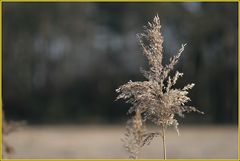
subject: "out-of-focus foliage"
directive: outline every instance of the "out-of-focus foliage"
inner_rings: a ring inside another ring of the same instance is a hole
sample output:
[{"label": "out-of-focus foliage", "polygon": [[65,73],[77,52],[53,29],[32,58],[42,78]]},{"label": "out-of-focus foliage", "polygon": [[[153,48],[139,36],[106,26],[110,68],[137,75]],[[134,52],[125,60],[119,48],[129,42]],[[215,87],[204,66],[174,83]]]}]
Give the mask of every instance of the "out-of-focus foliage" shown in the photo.
[{"label": "out-of-focus foliage", "polygon": [[141,55],[136,39],[136,34],[140,32],[143,24],[150,20],[154,15],[158,14],[161,20],[164,42],[166,57],[163,61],[168,61],[171,56],[176,53],[182,43],[188,43],[185,53],[179,61],[178,70],[185,73],[185,77],[179,81],[179,86],[183,85],[189,80],[193,81],[196,85],[190,94],[193,104],[205,111],[204,120],[197,115],[187,116],[184,122],[196,122],[237,123],[237,3],[39,3],[3,3],[3,101],[6,117],[13,119],[24,119],[31,123],[56,123],[69,122],[73,123],[88,122],[120,121],[127,111],[129,105],[125,105],[120,102],[113,102],[116,96],[115,88],[129,80],[144,80],[139,71],[139,66],[146,67],[147,63]]}]

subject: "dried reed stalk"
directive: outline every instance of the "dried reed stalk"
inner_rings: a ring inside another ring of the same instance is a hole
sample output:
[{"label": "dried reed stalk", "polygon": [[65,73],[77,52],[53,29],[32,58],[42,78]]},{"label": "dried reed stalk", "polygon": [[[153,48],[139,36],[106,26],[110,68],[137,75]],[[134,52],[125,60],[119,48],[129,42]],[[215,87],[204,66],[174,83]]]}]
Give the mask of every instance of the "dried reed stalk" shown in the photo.
[{"label": "dried reed stalk", "polygon": [[[147,81],[130,81],[116,89],[116,92],[119,93],[117,100],[122,99],[126,100],[126,103],[131,103],[132,107],[128,111],[129,114],[134,112],[134,115],[127,124],[127,131],[123,140],[127,151],[130,153],[129,157],[135,159],[137,158],[141,149],[145,144],[149,144],[155,136],[161,136],[163,143],[163,158],[166,159],[166,128],[169,126],[174,126],[179,135],[178,126],[178,122],[175,118],[176,114],[182,117],[184,112],[197,112],[203,114],[203,113],[194,107],[184,105],[191,100],[187,95],[189,90],[193,88],[194,84],[188,84],[184,87],[180,89],[173,88],[179,78],[184,74],[177,71],[172,78],[169,74],[177,63],[186,45],[187,44],[182,45],[177,54],[171,58],[168,64],[164,65],[162,64],[163,54],[162,50],[163,38],[160,30],[161,28],[159,16],[155,16],[152,23],[148,22],[148,26],[144,26],[144,32],[138,35],[139,42],[144,54],[148,60],[149,70],[141,70]],[[145,123],[148,119],[160,128],[159,132],[147,132],[145,125]]]}]

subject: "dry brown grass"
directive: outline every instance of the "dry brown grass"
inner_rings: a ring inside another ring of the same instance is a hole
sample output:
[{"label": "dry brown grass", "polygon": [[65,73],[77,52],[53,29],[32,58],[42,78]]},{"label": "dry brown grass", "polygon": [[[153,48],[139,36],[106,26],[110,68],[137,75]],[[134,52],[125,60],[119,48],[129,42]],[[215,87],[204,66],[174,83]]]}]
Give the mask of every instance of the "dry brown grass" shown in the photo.
[{"label": "dry brown grass", "polygon": [[[127,159],[128,155],[122,146],[121,138],[124,129],[123,125],[105,126],[93,126],[85,125],[87,126],[80,125],[82,126],[26,126],[22,130],[12,133],[6,138],[9,144],[14,146],[15,152],[12,156],[12,158],[18,158],[41,159],[52,158],[91,159]],[[171,128],[168,129],[167,134],[168,138],[167,140],[168,148],[172,150],[167,152],[168,159],[236,159],[238,146],[237,143],[237,126],[188,126],[186,125],[181,128],[181,139],[176,136],[176,132]],[[162,153],[158,151],[161,150],[161,141],[154,141],[151,145],[144,147],[142,152],[139,155],[140,158],[147,159],[157,159],[162,157]]]},{"label": "dry brown grass", "polygon": [[[183,45],[176,55],[170,58],[169,64],[164,65],[162,62],[163,58],[163,53],[162,49],[163,39],[162,35],[160,31],[161,28],[159,16],[155,16],[152,23],[149,22],[145,28],[144,32],[138,35],[141,48],[148,61],[149,66],[149,70],[141,70],[147,81],[131,81],[121,86],[116,90],[119,94],[116,100],[121,99],[126,100],[126,104],[131,102],[132,106],[127,113],[134,113],[133,118],[128,121],[126,134],[124,139],[123,139],[126,149],[129,153],[130,158],[136,159],[138,156],[143,146],[150,143],[155,136],[161,136],[163,143],[163,158],[166,159],[166,130],[168,126],[174,126],[179,135],[178,126],[178,122],[174,115],[178,115],[182,117],[184,112],[197,112],[202,114],[204,113],[191,106],[185,106],[191,100],[188,96],[188,90],[192,89],[194,85],[193,83],[187,85],[182,88],[175,88],[174,86],[179,78],[184,74],[177,71],[173,77],[170,76],[170,72],[178,62],[186,44]],[[156,132],[148,132],[145,127],[144,123],[148,120],[155,124],[160,129]]]}]

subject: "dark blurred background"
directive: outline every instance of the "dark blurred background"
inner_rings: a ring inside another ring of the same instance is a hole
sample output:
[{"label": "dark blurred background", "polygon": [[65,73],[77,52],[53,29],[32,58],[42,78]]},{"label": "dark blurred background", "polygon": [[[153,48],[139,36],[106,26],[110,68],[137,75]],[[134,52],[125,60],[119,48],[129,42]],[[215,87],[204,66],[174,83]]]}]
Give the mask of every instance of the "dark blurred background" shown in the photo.
[{"label": "dark blurred background", "polygon": [[131,106],[120,101],[114,101],[116,97],[115,89],[129,80],[145,80],[139,71],[140,67],[147,68],[147,63],[145,58],[142,54],[136,39],[136,34],[142,32],[143,28],[157,13],[160,17],[164,39],[164,63],[168,62],[169,57],[175,55],[183,43],[188,43],[176,69],[184,73],[184,77],[177,83],[179,87],[191,82],[197,84],[190,93],[192,101],[189,105],[194,105],[206,113],[203,117],[198,114],[188,114],[183,121],[189,123],[226,123],[237,124],[237,18],[237,3],[3,3],[3,107],[8,120],[26,120],[29,124],[98,123],[117,123],[125,121],[127,109]]}]

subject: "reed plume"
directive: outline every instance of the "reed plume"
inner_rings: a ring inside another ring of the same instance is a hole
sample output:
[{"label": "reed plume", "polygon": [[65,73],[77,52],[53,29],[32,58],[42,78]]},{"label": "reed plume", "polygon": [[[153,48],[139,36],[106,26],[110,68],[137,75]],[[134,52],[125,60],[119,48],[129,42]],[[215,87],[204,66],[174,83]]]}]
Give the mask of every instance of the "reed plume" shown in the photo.
[{"label": "reed plume", "polygon": [[10,122],[6,121],[5,116],[4,110],[2,110],[2,145],[3,151],[2,149],[3,155],[4,158],[8,157],[12,157],[11,156],[15,151],[14,147],[8,143],[7,138],[10,134],[15,132],[22,128],[22,127],[26,125],[26,122],[24,121],[19,122],[11,121]]},{"label": "reed plume", "polygon": [[[185,112],[197,112],[203,114],[203,112],[192,106],[184,105],[191,100],[188,96],[188,91],[194,87],[194,83],[188,84],[182,88],[173,88],[179,78],[183,76],[183,73],[177,71],[171,78],[170,73],[178,62],[181,55],[185,48],[186,44],[183,44],[176,55],[170,58],[169,63],[164,65],[162,62],[163,58],[163,37],[160,31],[161,27],[158,15],[154,17],[153,22],[144,27],[144,32],[137,35],[141,47],[144,55],[148,59],[149,69],[147,70],[141,69],[142,74],[146,79],[146,81],[130,81],[116,89],[118,94],[117,99],[122,99],[133,105],[131,107],[128,111],[129,114],[133,113],[132,118],[128,121],[126,131],[125,138],[123,139],[126,149],[130,154],[130,158],[136,159],[142,147],[147,143],[149,144],[155,136],[161,136],[163,143],[163,158],[166,159],[166,130],[168,126],[174,126],[179,135],[178,124],[179,124],[175,117],[177,115],[183,117]],[[159,128],[159,132],[147,132],[145,124],[147,120],[151,121]]]}]

